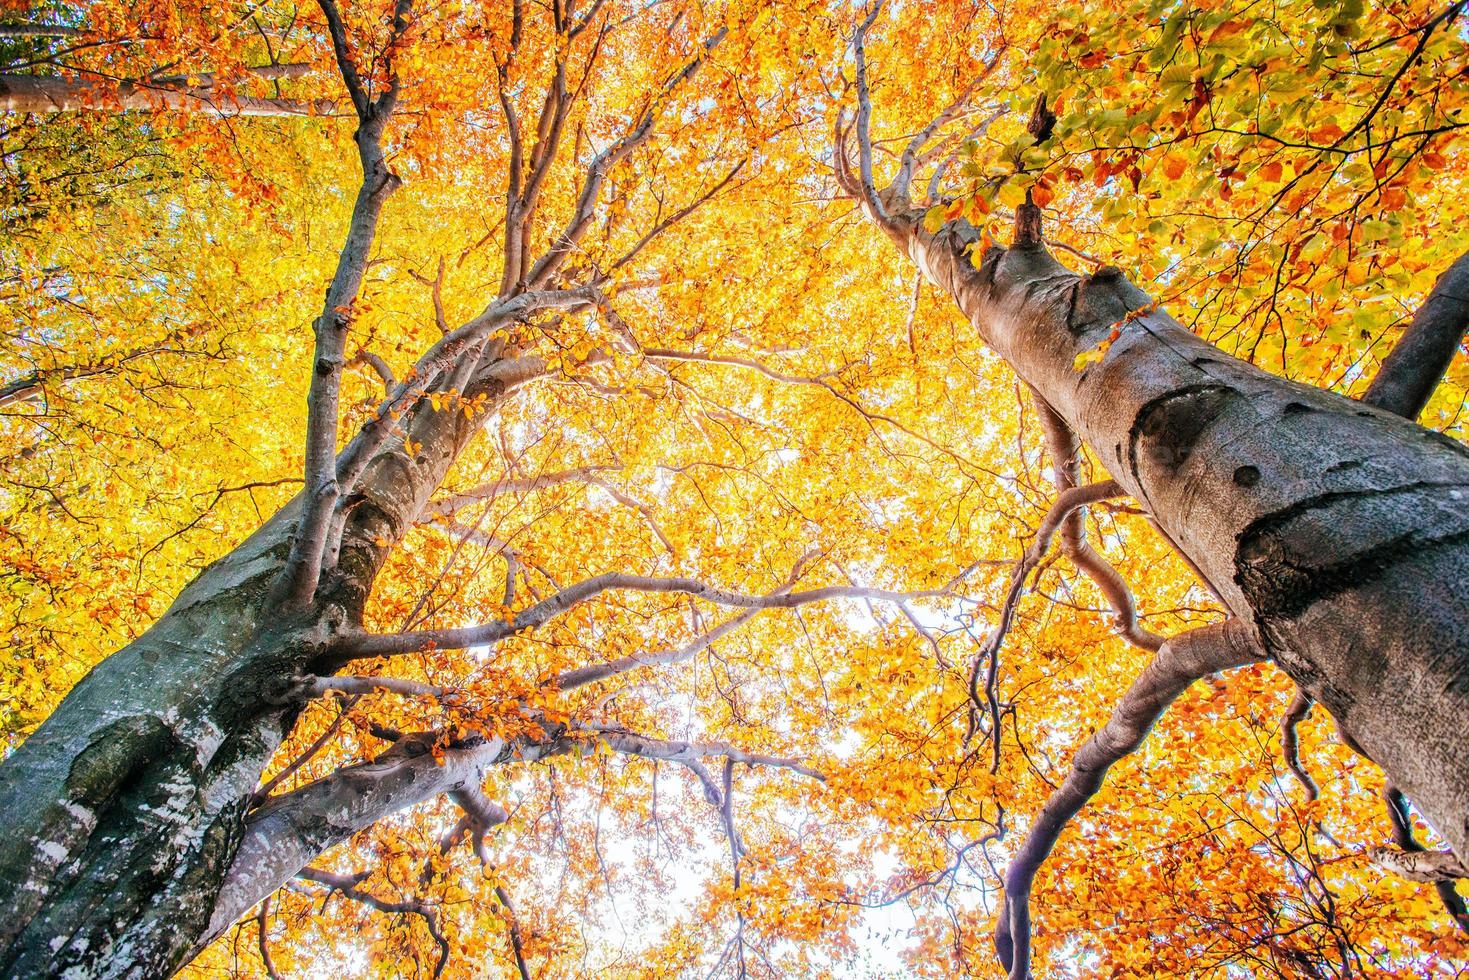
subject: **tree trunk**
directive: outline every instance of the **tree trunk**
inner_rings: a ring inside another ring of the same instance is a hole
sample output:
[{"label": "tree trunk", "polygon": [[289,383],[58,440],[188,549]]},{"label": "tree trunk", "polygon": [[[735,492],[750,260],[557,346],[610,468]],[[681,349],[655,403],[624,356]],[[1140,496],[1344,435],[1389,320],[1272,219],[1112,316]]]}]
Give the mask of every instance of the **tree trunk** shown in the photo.
[{"label": "tree trunk", "polygon": [[951,295],[985,341],[1075,429],[1109,473],[1146,507],[1170,538],[1301,688],[1329,709],[1349,738],[1407,793],[1459,855],[1469,854],[1469,629],[1469,521],[1469,451],[1461,444],[1383,410],[1271,375],[1221,352],[1158,309],[1114,267],[1081,278],[1060,265],[1038,242],[987,250],[977,268],[968,256],[977,236],[961,221],[930,235],[912,215],[885,219],[885,230],[933,282]]},{"label": "tree trunk", "polygon": [[[434,411],[425,402],[402,424],[417,453],[410,457],[401,438],[388,443],[365,470],[358,491],[344,500],[340,551],[312,607],[296,615],[281,615],[272,600],[303,506],[299,495],[236,549],[201,573],[147,633],[102,662],[70,692],[50,718],[0,766],[0,821],[11,841],[0,853],[0,974],[21,977],[59,975],[72,968],[86,976],[169,976],[206,937],[227,875],[248,876],[235,859],[246,830],[246,809],[263,772],[299,710],[291,679],[306,672],[332,672],[324,651],[343,632],[357,629],[370,586],[394,544],[407,532],[477,427],[459,410]],[[487,365],[466,392],[496,400],[545,369],[538,359],[523,357]]]}]

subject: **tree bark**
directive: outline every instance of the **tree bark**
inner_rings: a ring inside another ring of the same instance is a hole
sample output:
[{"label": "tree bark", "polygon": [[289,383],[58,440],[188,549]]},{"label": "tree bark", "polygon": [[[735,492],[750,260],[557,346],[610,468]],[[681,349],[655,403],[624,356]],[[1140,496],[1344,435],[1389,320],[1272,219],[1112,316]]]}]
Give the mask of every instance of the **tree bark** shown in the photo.
[{"label": "tree bark", "polygon": [[1276,661],[1418,805],[1458,854],[1469,854],[1469,759],[1463,727],[1469,715],[1469,595],[1460,587],[1469,571],[1469,449],[1384,410],[1268,374],[1198,339],[1110,266],[1086,278],[1065,269],[1036,241],[990,250],[970,261],[977,236],[967,223],[953,221],[931,235],[913,213],[881,218],[885,231],[935,285],[948,292],[985,341],[1079,434],[1111,476],[1135,496]]},{"label": "tree bark", "polygon": [[[298,713],[292,677],[330,670],[328,651],[337,640],[360,629],[361,610],[379,568],[429,500],[477,426],[459,410],[435,411],[424,400],[402,424],[407,434],[386,444],[365,469],[358,492],[342,502],[345,519],[337,562],[310,609],[283,615],[272,597],[302,511],[303,497],[296,497],[240,546],[201,573],[147,633],[99,664],[0,768],[0,821],[12,844],[0,850],[0,975],[29,977],[67,973],[100,977],[168,976],[206,937],[227,875],[244,873],[235,858],[247,831],[247,809],[262,772]],[[537,359],[524,357],[491,363],[476,376],[466,395],[486,394],[491,405],[545,368]]]}]

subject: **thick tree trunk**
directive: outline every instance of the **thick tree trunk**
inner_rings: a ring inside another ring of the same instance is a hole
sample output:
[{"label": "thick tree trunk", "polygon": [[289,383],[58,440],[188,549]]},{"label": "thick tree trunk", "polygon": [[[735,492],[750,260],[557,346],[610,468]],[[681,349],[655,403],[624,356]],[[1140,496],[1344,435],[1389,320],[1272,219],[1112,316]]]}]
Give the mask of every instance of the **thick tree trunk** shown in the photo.
[{"label": "thick tree trunk", "polygon": [[[1162,311],[1112,267],[1082,278],[1061,266],[1039,243],[992,249],[972,263],[973,229],[959,221],[930,235],[913,216],[888,219],[886,231],[935,284],[949,293],[983,338],[1075,429],[1109,473],[1139,500],[1286,672],[1332,713],[1348,736],[1408,794],[1460,856],[1469,852],[1469,595],[1469,449],[1395,415],[1325,391],[1274,377],[1209,345]],[[1089,365],[1078,356],[1101,349],[1102,357]]]},{"label": "thick tree trunk", "polygon": [[[211,931],[219,894],[228,876],[249,876],[235,858],[246,833],[246,808],[265,767],[297,713],[291,678],[332,668],[323,658],[330,643],[357,627],[369,588],[394,543],[408,530],[477,426],[462,413],[420,406],[404,425],[417,454],[409,456],[400,437],[388,444],[365,470],[358,491],[343,502],[345,521],[336,561],[311,607],[298,615],[282,616],[272,601],[302,508],[298,496],[238,548],[206,569],[147,633],[97,666],[64,700],[52,716],[0,766],[0,822],[10,841],[0,852],[0,972],[7,976],[166,976],[174,971]],[[538,359],[522,358],[488,364],[467,392],[495,400],[545,369]]]}]

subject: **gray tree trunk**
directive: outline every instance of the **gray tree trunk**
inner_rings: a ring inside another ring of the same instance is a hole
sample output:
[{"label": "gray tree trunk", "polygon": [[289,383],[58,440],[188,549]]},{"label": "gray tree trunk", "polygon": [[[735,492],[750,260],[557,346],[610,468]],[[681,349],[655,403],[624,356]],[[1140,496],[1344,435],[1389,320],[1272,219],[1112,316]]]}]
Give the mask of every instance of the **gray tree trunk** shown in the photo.
[{"label": "gray tree trunk", "polygon": [[[422,510],[476,427],[461,411],[435,411],[424,401],[404,425],[418,453],[409,457],[400,438],[388,444],[367,468],[358,493],[344,501],[345,524],[337,560],[309,610],[283,616],[272,600],[301,511],[299,495],[235,550],[206,569],[147,633],[102,662],[70,692],[52,716],[0,766],[0,823],[8,841],[0,851],[0,974],[17,977],[61,975],[128,977],[169,976],[213,931],[209,926],[247,827],[245,812],[263,771],[296,716],[289,679],[304,673],[330,673],[336,665],[322,659],[329,644],[358,625],[368,589],[390,550]],[[532,358],[488,364],[467,391],[496,399],[545,366]],[[294,875],[299,865],[283,870],[263,897]]]},{"label": "gray tree trunk", "polygon": [[[1145,312],[1151,300],[1113,267],[1083,278],[1062,267],[1039,243],[989,249],[977,266],[968,257],[974,230],[955,222],[930,235],[914,217],[896,217],[885,228],[932,282],[950,294],[984,340],[1074,428],[1109,473],[1141,502],[1288,675],[1334,715],[1344,732],[1411,798],[1459,855],[1469,853],[1469,593],[1469,450],[1457,442],[1383,410],[1268,374],[1201,341],[1164,311]],[[1077,356],[1099,347],[1115,327],[1121,332],[1098,362],[1078,367]]]}]

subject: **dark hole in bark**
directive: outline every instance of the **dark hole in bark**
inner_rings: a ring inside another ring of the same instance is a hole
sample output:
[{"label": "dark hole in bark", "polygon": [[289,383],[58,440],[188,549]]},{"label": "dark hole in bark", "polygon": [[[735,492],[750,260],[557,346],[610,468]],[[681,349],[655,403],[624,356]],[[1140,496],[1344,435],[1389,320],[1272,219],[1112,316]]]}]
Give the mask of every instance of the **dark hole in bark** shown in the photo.
[{"label": "dark hole in bark", "polygon": [[1283,415],[1292,415],[1305,413],[1311,411],[1311,407],[1303,403],[1292,401],[1285,405],[1283,411]]},{"label": "dark hole in bark", "polygon": [[1255,467],[1251,465],[1245,465],[1239,467],[1235,470],[1233,478],[1235,483],[1242,487],[1251,487],[1258,483],[1260,476],[1260,471]]}]

